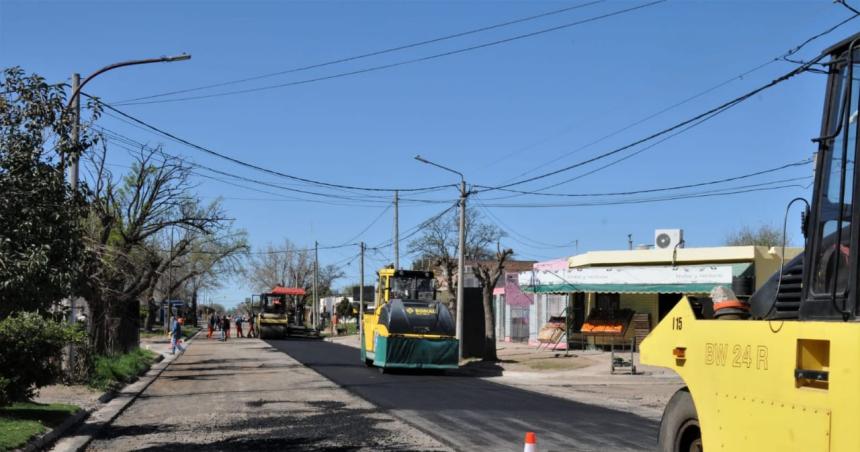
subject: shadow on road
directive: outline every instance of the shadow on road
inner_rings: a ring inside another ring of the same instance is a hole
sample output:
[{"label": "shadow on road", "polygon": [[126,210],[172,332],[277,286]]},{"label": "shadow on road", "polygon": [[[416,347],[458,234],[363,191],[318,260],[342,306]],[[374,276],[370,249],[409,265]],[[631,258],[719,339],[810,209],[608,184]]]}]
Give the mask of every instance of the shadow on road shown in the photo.
[{"label": "shadow on road", "polygon": [[[391,421],[374,416],[380,410],[351,408],[341,401],[320,401],[298,402],[305,405],[305,409],[283,410],[283,404],[287,401],[259,399],[255,401],[245,401],[245,405],[254,409],[238,419],[227,417],[216,419],[209,425],[183,425],[143,424],[128,426],[109,425],[99,436],[100,440],[133,437],[141,442],[137,450],[147,451],[224,450],[287,450],[306,451],[409,450],[381,425]],[[170,442],[157,442],[161,433],[169,433]]]},{"label": "shadow on road", "polygon": [[446,436],[465,450],[479,449],[488,450],[518,443],[525,431],[536,431],[545,445],[557,450],[653,450],[657,437],[657,422],[628,413],[545,395],[491,382],[477,377],[502,372],[497,364],[476,362],[442,376],[418,372],[382,374],[360,362],[359,351],[353,347],[327,342],[307,342],[271,341],[270,344],[343,387],[383,409],[398,413],[409,418],[410,422]]}]

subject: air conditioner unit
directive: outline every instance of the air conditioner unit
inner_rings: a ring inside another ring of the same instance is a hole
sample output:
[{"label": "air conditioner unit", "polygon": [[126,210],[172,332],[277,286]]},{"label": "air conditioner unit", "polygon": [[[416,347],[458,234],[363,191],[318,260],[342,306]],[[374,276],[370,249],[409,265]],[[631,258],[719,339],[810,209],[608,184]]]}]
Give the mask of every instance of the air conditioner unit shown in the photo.
[{"label": "air conditioner unit", "polygon": [[655,234],[654,245],[656,249],[668,249],[683,248],[683,229],[656,229]]}]

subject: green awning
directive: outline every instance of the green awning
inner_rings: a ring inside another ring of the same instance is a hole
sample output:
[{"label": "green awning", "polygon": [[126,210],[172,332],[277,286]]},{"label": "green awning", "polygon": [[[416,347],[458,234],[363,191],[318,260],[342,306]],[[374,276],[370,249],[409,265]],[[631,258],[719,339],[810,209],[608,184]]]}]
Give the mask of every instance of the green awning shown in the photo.
[{"label": "green awning", "polygon": [[536,293],[634,293],[672,293],[695,294],[709,294],[713,288],[722,284],[699,283],[701,284],[568,284],[552,285],[530,286],[522,287],[523,292]]}]

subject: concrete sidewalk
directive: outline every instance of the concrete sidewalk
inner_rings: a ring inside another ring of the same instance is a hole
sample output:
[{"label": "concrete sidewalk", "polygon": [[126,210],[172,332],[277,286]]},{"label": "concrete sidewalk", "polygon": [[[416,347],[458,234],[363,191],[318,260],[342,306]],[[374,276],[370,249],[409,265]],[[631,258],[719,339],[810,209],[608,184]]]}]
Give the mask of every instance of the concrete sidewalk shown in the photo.
[{"label": "concrete sidewalk", "polygon": [[208,339],[202,334],[129,407],[90,444],[89,450],[182,450],[195,449],[218,450],[449,450],[437,441],[353,395],[281,352],[256,339],[230,339],[227,343]]}]

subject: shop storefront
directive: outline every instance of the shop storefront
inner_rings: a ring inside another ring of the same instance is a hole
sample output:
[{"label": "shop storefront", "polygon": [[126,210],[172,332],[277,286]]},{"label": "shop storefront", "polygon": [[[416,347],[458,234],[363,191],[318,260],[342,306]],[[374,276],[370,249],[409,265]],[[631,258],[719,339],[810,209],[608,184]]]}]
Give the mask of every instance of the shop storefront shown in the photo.
[{"label": "shop storefront", "polygon": [[[551,309],[551,299],[561,298],[571,315],[572,328],[570,341],[595,346],[615,344],[626,345],[640,341],[674,306],[684,295],[707,296],[714,287],[720,285],[732,287],[739,297],[747,297],[779,268],[779,252],[771,247],[743,247],[691,248],[667,252],[663,250],[642,250],[593,252],[571,257],[568,261],[568,268],[538,269],[518,274],[518,282],[523,292],[534,294],[536,306]],[[796,256],[802,249],[786,249],[786,259]],[[541,328],[539,322],[535,322],[534,329]]]}]

